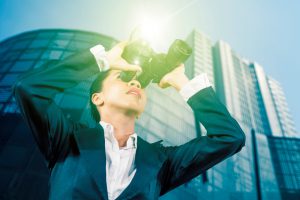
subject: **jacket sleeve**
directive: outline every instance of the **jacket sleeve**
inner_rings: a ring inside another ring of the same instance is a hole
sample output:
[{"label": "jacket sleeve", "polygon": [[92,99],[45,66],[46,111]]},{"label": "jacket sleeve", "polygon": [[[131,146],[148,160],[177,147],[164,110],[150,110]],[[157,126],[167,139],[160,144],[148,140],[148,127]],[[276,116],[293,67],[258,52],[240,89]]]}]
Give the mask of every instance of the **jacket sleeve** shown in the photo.
[{"label": "jacket sleeve", "polygon": [[70,119],[66,118],[63,112],[55,103],[53,98],[57,93],[62,92],[66,89],[77,85],[80,81],[87,80],[85,79],[100,71],[93,56],[90,51],[86,50],[75,54],[67,58],[63,61],[53,64],[47,63],[43,66],[32,70],[20,77],[13,86],[13,94],[20,109],[21,114],[30,128],[39,148],[47,161],[53,160],[62,151],[68,149],[70,134],[80,128],[84,128],[86,125],[75,122]]},{"label": "jacket sleeve", "polygon": [[179,146],[160,147],[166,156],[167,154],[167,159],[161,171],[161,185],[162,183],[161,195],[186,182],[199,175],[208,169],[232,155],[240,151],[245,144],[245,135],[237,122],[229,113],[225,106],[218,99],[212,87],[208,87],[201,90],[192,96],[187,102],[194,112],[196,117],[203,125],[207,131],[207,135],[199,137]]}]

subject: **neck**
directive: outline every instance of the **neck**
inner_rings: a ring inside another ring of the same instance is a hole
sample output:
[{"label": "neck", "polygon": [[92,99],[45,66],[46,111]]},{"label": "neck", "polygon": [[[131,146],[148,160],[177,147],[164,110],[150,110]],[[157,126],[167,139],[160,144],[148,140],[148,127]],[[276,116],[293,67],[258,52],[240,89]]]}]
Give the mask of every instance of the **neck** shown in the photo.
[{"label": "neck", "polygon": [[103,109],[102,111],[101,109],[101,120],[108,123],[112,124],[114,128],[114,135],[117,141],[118,141],[119,147],[123,147],[126,146],[126,143],[130,135],[134,133],[135,122],[135,118],[136,114],[132,112],[120,112],[120,110],[110,109],[109,108],[109,113],[107,110]]}]

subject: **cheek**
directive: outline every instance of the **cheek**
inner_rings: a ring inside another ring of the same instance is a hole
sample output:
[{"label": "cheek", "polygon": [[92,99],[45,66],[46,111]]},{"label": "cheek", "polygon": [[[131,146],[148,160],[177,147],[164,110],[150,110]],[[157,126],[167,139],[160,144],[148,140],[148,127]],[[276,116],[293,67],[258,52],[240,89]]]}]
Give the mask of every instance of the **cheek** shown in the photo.
[{"label": "cheek", "polygon": [[119,101],[126,95],[123,90],[122,92],[120,89],[120,88],[115,87],[111,87],[109,91],[106,94],[106,101],[112,102],[110,101],[116,102],[114,101]]},{"label": "cheek", "polygon": [[115,83],[109,80],[107,80],[103,86],[104,100],[105,101],[111,101],[109,100],[116,98],[114,97],[120,94],[120,91],[122,87]]},{"label": "cheek", "polygon": [[147,96],[145,96],[139,101],[135,101],[133,97],[126,94],[126,86],[125,88],[120,85],[115,85],[117,86],[110,85],[110,87],[105,88],[104,101],[105,104],[111,106],[116,106],[124,108],[134,108],[140,111],[144,110],[145,107],[147,102]]}]

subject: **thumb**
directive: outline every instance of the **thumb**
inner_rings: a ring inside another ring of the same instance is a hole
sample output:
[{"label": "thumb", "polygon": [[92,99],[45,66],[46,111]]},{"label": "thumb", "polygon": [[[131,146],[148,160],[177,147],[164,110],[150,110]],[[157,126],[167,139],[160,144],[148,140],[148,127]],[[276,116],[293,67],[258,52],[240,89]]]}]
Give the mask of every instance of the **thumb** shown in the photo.
[{"label": "thumb", "polygon": [[170,86],[170,84],[168,82],[169,77],[168,76],[164,76],[160,81],[158,85],[159,85],[159,87],[164,89],[165,88]]},{"label": "thumb", "polygon": [[121,48],[122,49],[126,48],[125,47],[128,43],[128,41],[126,40],[121,42],[120,42],[115,46]]}]

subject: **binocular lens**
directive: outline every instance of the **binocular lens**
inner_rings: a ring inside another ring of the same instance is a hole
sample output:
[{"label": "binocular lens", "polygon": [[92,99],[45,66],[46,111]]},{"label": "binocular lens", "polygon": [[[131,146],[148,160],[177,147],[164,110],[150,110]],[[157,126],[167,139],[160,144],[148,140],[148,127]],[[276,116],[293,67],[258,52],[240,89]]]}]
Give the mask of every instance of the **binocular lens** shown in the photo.
[{"label": "binocular lens", "polygon": [[[181,40],[177,39],[172,44],[169,49],[167,54],[161,53],[155,53],[149,45],[145,41],[141,40],[136,40],[130,43],[125,47],[123,52],[121,56],[128,62],[132,64],[137,64],[142,67],[143,72],[137,76],[136,80],[138,80],[143,88],[147,86],[151,81],[154,83],[158,83],[164,75],[171,71],[179,65],[188,59],[192,52],[192,50],[187,43]],[[132,80],[135,76],[137,72],[125,71],[121,73],[121,79],[126,82]]]}]

